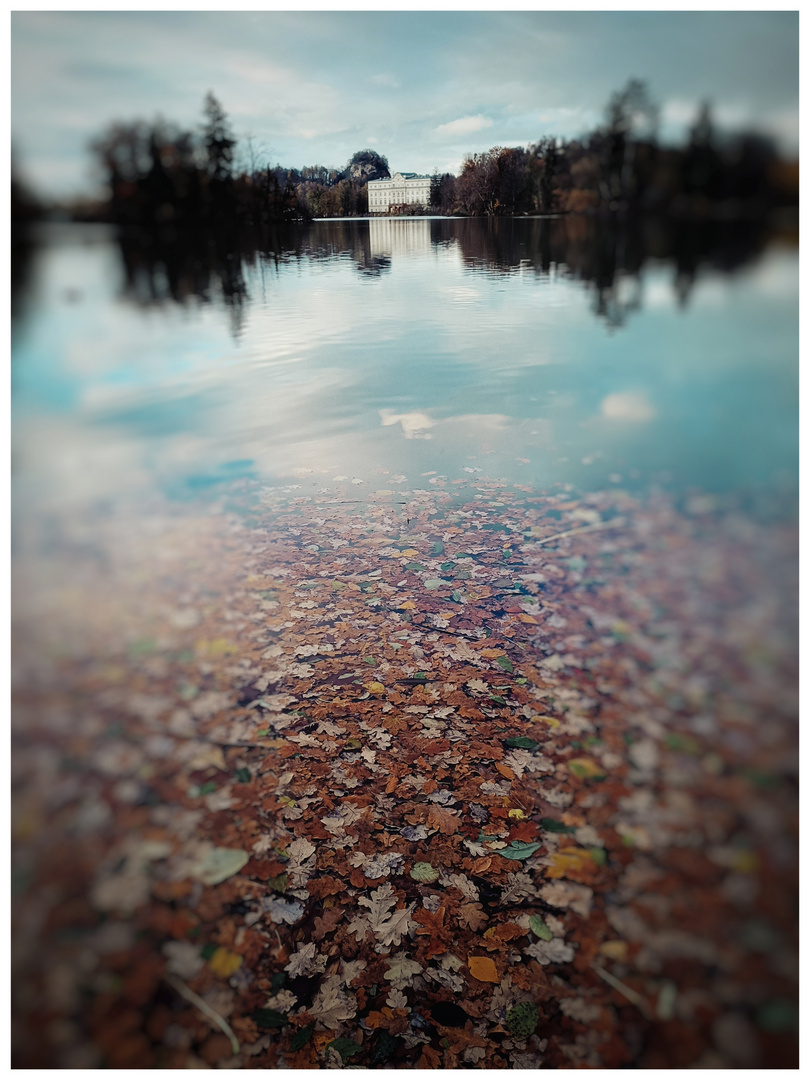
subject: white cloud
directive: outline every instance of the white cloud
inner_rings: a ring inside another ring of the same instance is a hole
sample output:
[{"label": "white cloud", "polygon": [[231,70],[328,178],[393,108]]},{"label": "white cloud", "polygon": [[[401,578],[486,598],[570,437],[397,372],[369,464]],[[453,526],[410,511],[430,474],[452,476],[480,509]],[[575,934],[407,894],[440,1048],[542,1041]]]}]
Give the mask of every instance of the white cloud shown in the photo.
[{"label": "white cloud", "polygon": [[625,392],[611,394],[605,397],[601,404],[601,414],[607,419],[630,423],[645,423],[651,421],[658,414],[643,392]]},{"label": "white cloud", "polygon": [[435,422],[425,413],[415,411],[398,414],[390,409],[380,409],[379,413],[382,426],[391,426],[400,423],[406,439],[423,438],[431,438],[426,429],[435,426]]},{"label": "white cloud", "polygon": [[467,135],[493,126],[493,121],[479,113],[477,116],[469,116],[458,119],[439,126],[435,129],[435,133],[442,136],[446,136]]}]

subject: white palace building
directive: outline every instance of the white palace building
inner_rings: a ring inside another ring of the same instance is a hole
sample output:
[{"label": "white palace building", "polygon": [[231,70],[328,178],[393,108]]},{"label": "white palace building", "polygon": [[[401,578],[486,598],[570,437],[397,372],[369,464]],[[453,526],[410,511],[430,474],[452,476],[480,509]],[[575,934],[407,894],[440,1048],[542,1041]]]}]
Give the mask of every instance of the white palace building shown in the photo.
[{"label": "white palace building", "polygon": [[430,203],[430,177],[408,172],[397,172],[388,178],[380,180],[372,180],[368,182],[369,214],[395,212],[399,209],[417,206],[428,208]]}]

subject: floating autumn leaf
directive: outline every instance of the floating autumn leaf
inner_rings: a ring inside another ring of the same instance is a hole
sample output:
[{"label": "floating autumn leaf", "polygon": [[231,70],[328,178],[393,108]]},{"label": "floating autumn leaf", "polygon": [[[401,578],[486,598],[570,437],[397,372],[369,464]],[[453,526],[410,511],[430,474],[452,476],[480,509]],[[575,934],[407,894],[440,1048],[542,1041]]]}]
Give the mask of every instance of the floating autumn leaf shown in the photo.
[{"label": "floating autumn leaf", "polygon": [[524,1001],[516,1004],[509,1009],[506,1014],[506,1026],[510,1033],[518,1038],[527,1038],[534,1033],[539,1017],[538,1011],[534,1002]]},{"label": "floating autumn leaf", "polygon": [[357,1011],[357,1004],[353,997],[346,993],[343,984],[343,975],[335,974],[324,979],[313,1002],[308,1011],[325,1026],[334,1030],[340,1027],[341,1023],[354,1017]]},{"label": "floating autumn leaf", "polygon": [[352,1057],[361,1052],[362,1048],[361,1045],[347,1038],[339,1038],[329,1042],[325,1048],[326,1051],[332,1050],[338,1053],[343,1064]]},{"label": "floating autumn leaf", "polygon": [[500,981],[495,963],[490,957],[484,956],[470,956],[468,959],[468,966],[473,977],[480,981],[496,983]]},{"label": "floating autumn leaf", "polygon": [[384,975],[385,980],[392,982],[392,986],[402,989],[410,985],[415,975],[423,971],[422,965],[408,957],[406,953],[402,951],[389,957],[389,966]]},{"label": "floating autumn leaf", "polygon": [[503,741],[506,747],[513,748],[525,749],[529,750],[533,749],[538,745],[537,741],[525,736],[519,736],[515,737],[510,737]]},{"label": "floating autumn leaf", "polygon": [[553,940],[533,942],[525,948],[525,952],[534,959],[538,960],[542,965],[567,962],[573,959],[574,951],[572,947],[564,942],[559,938],[553,938]]},{"label": "floating autumn leaf", "polygon": [[604,778],[604,769],[591,758],[582,757],[569,760],[568,765],[571,772],[580,779],[589,779],[597,777]]},{"label": "floating autumn leaf", "polygon": [[271,1029],[282,1027],[287,1023],[287,1017],[283,1014],[274,1009],[262,1008],[258,1008],[253,1011],[251,1018],[259,1027]]},{"label": "floating autumn leaf", "polygon": [[470,902],[468,903],[459,905],[457,912],[457,917],[459,922],[474,931],[478,930],[487,923],[488,919],[481,904],[476,902]]},{"label": "floating autumn leaf", "polygon": [[590,850],[572,847],[560,848],[550,856],[550,865],[547,869],[546,873],[549,878],[561,878],[575,874],[587,873],[595,868],[595,863]]},{"label": "floating autumn leaf", "polygon": [[232,975],[242,966],[243,960],[242,956],[228,951],[228,950],[220,946],[213,954],[208,961],[208,965],[214,974],[223,978],[228,978]]},{"label": "floating autumn leaf", "polygon": [[208,885],[217,885],[237,873],[248,863],[250,856],[247,852],[238,849],[210,847],[191,868],[191,875],[203,884]]},{"label": "floating autumn leaf", "polygon": [[628,955],[629,947],[627,942],[622,940],[609,940],[601,943],[599,947],[599,952],[604,956],[610,959],[620,962],[626,962]]},{"label": "floating autumn leaf", "polygon": [[410,872],[410,876],[415,880],[425,883],[436,881],[439,877],[439,870],[434,869],[431,864],[424,862],[416,862]]},{"label": "floating autumn leaf", "polygon": [[309,1042],[315,1029],[315,1024],[310,1024],[297,1031],[295,1035],[290,1039],[290,1051],[298,1051]]},{"label": "floating autumn leaf", "polygon": [[530,928],[535,935],[545,941],[550,941],[553,937],[553,933],[539,916],[532,915],[529,920]]},{"label": "floating autumn leaf", "polygon": [[512,860],[523,860],[529,858],[536,850],[542,846],[541,842],[533,842],[529,843],[517,840],[512,842],[506,847],[498,850],[498,856]]}]

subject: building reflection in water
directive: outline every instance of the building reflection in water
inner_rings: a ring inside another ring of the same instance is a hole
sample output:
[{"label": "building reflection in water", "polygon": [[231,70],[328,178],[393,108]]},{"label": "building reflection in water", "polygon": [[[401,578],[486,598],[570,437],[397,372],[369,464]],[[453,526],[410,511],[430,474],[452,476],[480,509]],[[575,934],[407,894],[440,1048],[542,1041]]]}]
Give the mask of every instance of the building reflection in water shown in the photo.
[{"label": "building reflection in water", "polygon": [[423,255],[429,252],[431,245],[431,222],[426,219],[383,219],[375,218],[368,221],[371,254],[376,255],[401,256],[415,254]]}]

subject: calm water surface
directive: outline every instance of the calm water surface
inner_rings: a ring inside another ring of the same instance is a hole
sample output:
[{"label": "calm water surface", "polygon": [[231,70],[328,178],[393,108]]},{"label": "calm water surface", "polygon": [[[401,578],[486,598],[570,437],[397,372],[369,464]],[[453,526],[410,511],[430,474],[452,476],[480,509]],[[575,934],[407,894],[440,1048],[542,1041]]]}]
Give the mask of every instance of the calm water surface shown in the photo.
[{"label": "calm water surface", "polygon": [[[199,1067],[212,1033],[195,1018],[185,1027],[162,976],[171,947],[191,956],[192,980],[212,942],[257,940],[260,960],[239,962],[205,997],[235,1021],[250,1016],[293,949],[310,931],[291,903],[259,939],[242,938],[260,881],[212,896],[196,863],[207,844],[241,860],[316,832],[320,873],[355,836],[323,843],[326,806],[376,803],[400,886],[415,850],[396,816],[414,805],[389,777],[420,794],[434,767],[442,804],[471,798],[455,787],[455,761],[501,815],[510,799],[531,810],[523,841],[571,805],[579,845],[527,866],[532,874],[594,882],[594,918],[559,910],[565,957],[613,932],[644,944],[611,969],[657,1004],[657,1014],[621,1009],[602,1034],[631,1061],[716,1067],[791,1062],[798,1021],[796,560],[798,276],[796,245],[749,228],[622,228],[577,219],[481,222],[416,219],[317,223],[282,235],[148,245],[101,228],[52,227],[15,271],[13,342],[13,971],[15,1051],[25,1067]],[[591,951],[558,968],[589,1010],[614,1015]],[[444,822],[430,858],[490,876],[488,849],[448,835]],[[381,870],[365,832],[342,890],[346,913]],[[453,914],[454,953],[472,963],[481,947]],[[563,1066],[596,1063],[589,1029]],[[518,1068],[546,1063],[539,1050],[509,1059]],[[498,898],[507,873],[495,867],[485,895]],[[447,729],[446,751],[413,759]],[[381,714],[392,709],[379,746],[369,746]],[[411,995],[419,1009],[434,989],[424,982]],[[476,1017],[495,1017],[475,988]],[[574,1039],[567,1017],[554,1041]],[[277,1061],[244,1055],[238,1067]],[[402,950],[422,947],[413,929]]]},{"label": "calm water surface", "polygon": [[155,492],[175,497],[209,490],[228,478],[246,474],[270,485],[298,483],[304,491],[345,476],[365,492],[380,487],[384,469],[404,487],[424,486],[423,474],[484,477],[545,488],[562,481],[587,488],[660,484],[682,490],[793,492],[797,478],[798,254],[794,244],[733,227],[715,235],[627,234],[581,220],[459,221],[414,219],[322,222],[279,237],[244,241],[229,252],[158,249],[118,241],[107,227],[50,227],[30,260],[13,341],[13,467],[18,516],[80,508],[101,499]]}]

